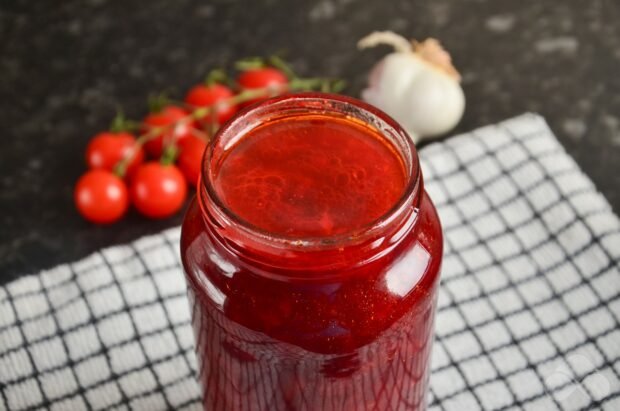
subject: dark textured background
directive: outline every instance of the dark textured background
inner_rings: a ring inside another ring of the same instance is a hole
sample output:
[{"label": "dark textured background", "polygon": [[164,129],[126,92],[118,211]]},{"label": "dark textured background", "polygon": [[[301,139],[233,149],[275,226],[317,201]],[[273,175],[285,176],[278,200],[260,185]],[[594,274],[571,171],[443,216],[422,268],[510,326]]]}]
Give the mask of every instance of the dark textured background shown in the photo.
[{"label": "dark textured background", "polygon": [[148,93],[169,89],[179,96],[210,69],[249,55],[263,55],[284,50],[300,74],[339,76],[351,82],[347,93],[358,96],[370,67],[387,49],[359,53],[354,47],[356,40],[373,29],[391,29],[415,38],[438,37],[452,53],[457,67],[462,71],[468,107],[457,131],[464,131],[532,110],[545,116],[565,147],[608,198],[617,212],[620,208],[620,25],[620,3],[616,0],[562,1],[520,0],[431,0],[425,1],[331,0],[314,2],[276,0],[246,1],[144,1],[66,0],[61,2],[5,1],[0,3],[0,234],[0,282],[85,255],[105,245],[121,242],[180,223],[181,217],[155,222],[133,215],[113,227],[95,227],[82,220],[72,208],[72,186],[84,170],[83,153],[89,137],[107,126],[118,104],[132,117],[142,117]]}]

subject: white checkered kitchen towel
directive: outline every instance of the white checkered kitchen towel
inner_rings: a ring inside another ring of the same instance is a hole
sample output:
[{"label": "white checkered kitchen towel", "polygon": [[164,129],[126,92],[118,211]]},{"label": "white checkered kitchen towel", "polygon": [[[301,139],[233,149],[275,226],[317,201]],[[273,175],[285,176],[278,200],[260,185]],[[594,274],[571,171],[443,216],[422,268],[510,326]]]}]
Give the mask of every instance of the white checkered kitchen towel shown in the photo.
[{"label": "white checkered kitchen towel", "polygon": [[[438,207],[447,239],[436,325],[436,339],[433,351],[430,404],[431,410],[562,409],[620,409],[620,223],[605,200],[558,143],[541,117],[528,114],[429,146],[420,151],[427,189]],[[199,389],[194,377],[196,367],[183,277],[178,256],[179,228],[123,245],[105,249],[81,261],[60,266],[0,287],[0,410],[49,409],[53,410],[128,409],[146,410],[199,409]]]}]

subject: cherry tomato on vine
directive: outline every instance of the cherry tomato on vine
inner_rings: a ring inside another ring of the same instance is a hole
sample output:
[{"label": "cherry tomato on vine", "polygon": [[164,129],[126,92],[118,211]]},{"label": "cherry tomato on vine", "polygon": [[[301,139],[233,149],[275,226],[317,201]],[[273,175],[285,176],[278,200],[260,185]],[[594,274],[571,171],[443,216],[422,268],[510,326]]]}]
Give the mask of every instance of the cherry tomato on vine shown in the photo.
[{"label": "cherry tomato on vine", "polygon": [[263,88],[264,87],[279,85],[284,85],[288,83],[288,77],[280,70],[273,67],[260,67],[262,68],[249,69],[241,72],[237,78],[237,82],[242,88],[249,89]]},{"label": "cherry tomato on vine", "polygon": [[[194,86],[188,93],[185,98],[185,102],[190,105],[196,107],[206,107],[215,105],[218,103],[230,98],[234,95],[233,91],[228,87],[219,83],[215,83],[210,85],[206,85],[202,84]],[[238,108],[236,105],[226,104],[217,105],[216,112],[216,119],[218,124],[223,124],[227,121],[237,112]],[[212,117],[210,113],[204,117],[203,121],[210,123]]]},{"label": "cherry tomato on vine", "polygon": [[207,146],[207,142],[204,140],[195,136],[191,136],[179,144],[179,149],[180,151],[177,162],[179,168],[185,177],[189,184],[196,188],[198,180],[201,170],[201,166],[203,154]]},{"label": "cherry tomato on vine", "polygon": [[144,161],[144,150],[140,147],[136,147],[136,139],[132,134],[125,132],[101,132],[92,138],[87,147],[86,152],[86,161],[89,168],[94,169],[103,169],[113,171],[118,162],[127,156],[134,150],[136,150],[133,159],[127,169],[127,174],[131,175],[134,170]]},{"label": "cherry tomato on vine", "polygon": [[133,176],[130,187],[130,196],[133,204],[139,212],[148,217],[153,218],[164,218],[173,215],[182,207],[187,194],[187,184],[181,172],[175,165],[166,165],[154,161],[143,164],[138,168]]},{"label": "cherry tomato on vine", "polygon": [[[173,127],[169,130],[160,134],[154,138],[147,141],[144,146],[148,154],[155,159],[159,159],[163,151],[163,146],[174,138],[176,138],[177,143],[191,135],[191,128],[195,126],[192,121],[187,123],[180,123]],[[176,106],[169,105],[157,112],[151,113],[145,118],[143,122],[147,127],[143,132],[148,132],[148,128],[168,126],[178,121],[187,116],[187,112]]]},{"label": "cherry tomato on vine", "polygon": [[[286,75],[279,69],[272,67],[264,67],[260,68],[255,68],[246,70],[240,73],[237,78],[237,84],[243,89],[255,89],[276,86],[286,85],[289,81]],[[261,99],[255,99],[242,104],[245,106],[263,100]]]},{"label": "cherry tomato on vine", "polygon": [[103,169],[96,169],[87,172],[79,179],[75,187],[74,194],[74,199],[76,207],[80,214],[86,219],[92,222],[102,224],[111,223],[118,220],[124,215],[127,210],[129,205],[127,188],[123,180],[111,172]]}]

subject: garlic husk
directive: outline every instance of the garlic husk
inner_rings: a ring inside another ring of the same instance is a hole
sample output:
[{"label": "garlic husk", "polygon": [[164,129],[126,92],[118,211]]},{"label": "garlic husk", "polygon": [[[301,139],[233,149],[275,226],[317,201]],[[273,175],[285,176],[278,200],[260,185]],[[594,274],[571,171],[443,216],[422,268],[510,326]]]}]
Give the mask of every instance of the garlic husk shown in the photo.
[{"label": "garlic husk", "polygon": [[421,43],[411,42],[393,32],[375,32],[361,40],[359,44],[360,48],[371,47],[380,44],[391,44],[396,51],[387,55],[374,66],[369,77],[369,86],[362,93],[363,99],[385,111],[401,124],[416,142],[422,139],[443,134],[455,127],[463,115],[465,104],[465,97],[460,84],[460,76],[451,63],[449,55],[435,39],[428,39]]}]

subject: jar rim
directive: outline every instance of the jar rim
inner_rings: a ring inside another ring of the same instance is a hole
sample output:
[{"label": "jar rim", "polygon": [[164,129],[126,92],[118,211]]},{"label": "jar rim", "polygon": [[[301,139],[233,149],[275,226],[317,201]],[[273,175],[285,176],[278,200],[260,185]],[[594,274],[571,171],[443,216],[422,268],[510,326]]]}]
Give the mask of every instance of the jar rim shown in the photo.
[{"label": "jar rim", "polygon": [[[272,247],[301,250],[333,248],[360,242],[372,238],[394,224],[413,204],[416,209],[420,200],[421,183],[421,174],[417,152],[413,141],[403,127],[387,114],[375,107],[358,99],[341,95],[317,92],[307,92],[282,95],[264,100],[242,110],[232,119],[219,129],[208,146],[203,157],[197,196],[201,212],[214,218],[220,226],[233,226],[255,242],[266,244]],[[294,113],[303,114],[319,113],[330,114],[340,113],[333,106],[347,107],[347,116],[354,114],[367,116],[362,121],[375,128],[393,144],[409,168],[407,175],[408,179],[401,195],[391,208],[377,218],[362,226],[349,231],[328,236],[314,237],[291,237],[265,230],[245,220],[230,210],[218,195],[216,190],[212,165],[215,149],[222,140],[234,133],[233,142],[226,145],[231,147],[252,129],[264,123],[265,114],[277,114],[272,119],[278,119],[287,108]]]}]

